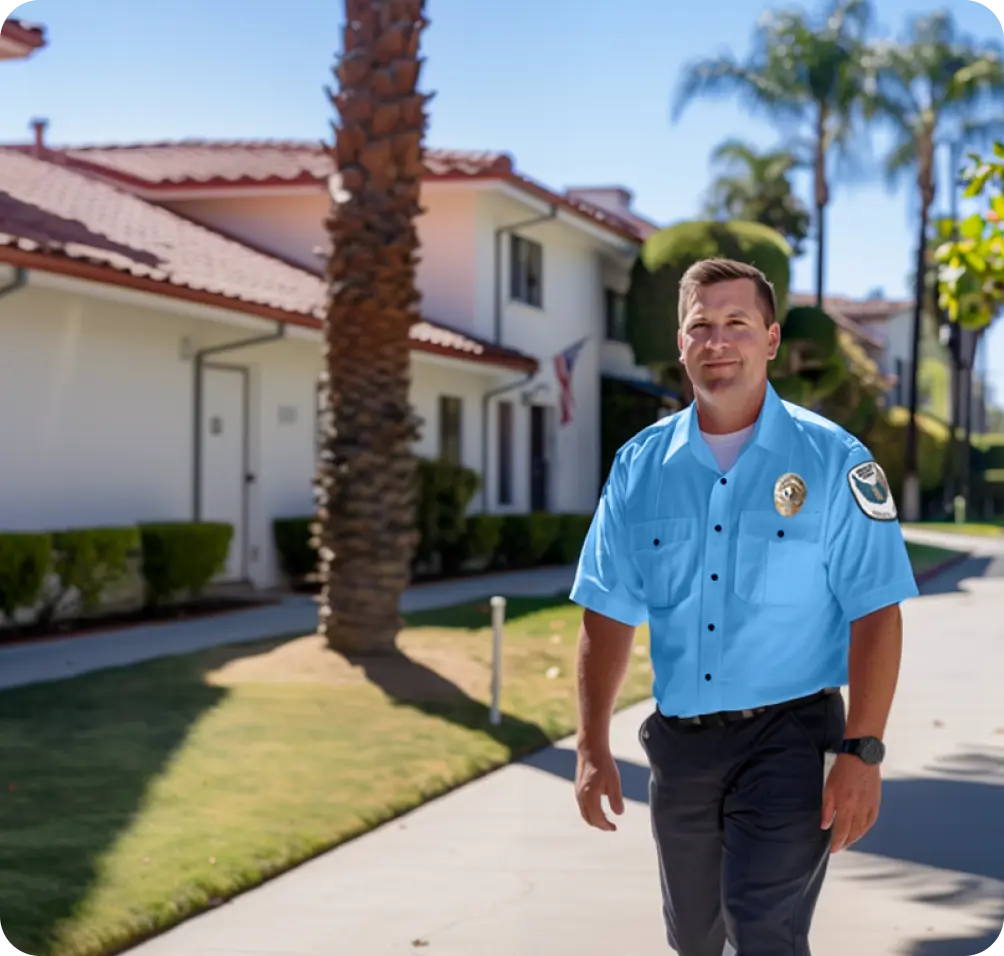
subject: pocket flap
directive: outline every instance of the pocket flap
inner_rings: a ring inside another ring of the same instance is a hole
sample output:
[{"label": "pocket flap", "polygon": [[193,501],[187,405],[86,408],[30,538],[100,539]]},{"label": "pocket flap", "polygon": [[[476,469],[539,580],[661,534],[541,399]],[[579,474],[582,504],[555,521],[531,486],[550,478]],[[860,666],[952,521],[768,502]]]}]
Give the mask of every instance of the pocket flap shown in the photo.
[{"label": "pocket flap", "polygon": [[775,511],[744,511],[740,513],[739,526],[739,533],[761,538],[788,539],[815,542],[819,539],[822,522],[821,512],[801,511],[791,518],[782,517]]},{"label": "pocket flap", "polygon": [[631,550],[635,552],[658,549],[672,542],[678,542],[689,539],[693,533],[695,525],[695,518],[664,518],[634,523],[629,528]]}]

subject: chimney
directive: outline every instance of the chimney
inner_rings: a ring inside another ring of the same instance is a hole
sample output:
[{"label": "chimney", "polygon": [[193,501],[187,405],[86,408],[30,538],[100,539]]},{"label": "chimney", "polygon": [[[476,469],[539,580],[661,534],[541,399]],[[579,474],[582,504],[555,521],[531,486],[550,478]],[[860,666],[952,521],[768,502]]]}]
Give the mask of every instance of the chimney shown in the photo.
[{"label": "chimney", "polygon": [[39,118],[31,120],[31,127],[33,128],[35,136],[34,141],[34,156],[39,159],[46,150],[44,140],[45,131],[48,124],[48,120],[43,118]]},{"label": "chimney", "polygon": [[571,199],[581,199],[613,214],[632,214],[633,193],[624,186],[614,186],[582,187],[566,190],[566,195]]}]

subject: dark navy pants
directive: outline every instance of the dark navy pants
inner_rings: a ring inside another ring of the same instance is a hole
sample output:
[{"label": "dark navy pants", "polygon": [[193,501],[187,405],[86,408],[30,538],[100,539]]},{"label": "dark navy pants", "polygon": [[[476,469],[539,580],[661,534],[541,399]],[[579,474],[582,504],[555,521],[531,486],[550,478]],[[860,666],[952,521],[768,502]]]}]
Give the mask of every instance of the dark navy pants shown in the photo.
[{"label": "dark navy pants", "polygon": [[656,711],[643,722],[639,737],[651,763],[650,810],[662,882],[664,916],[670,946],[684,956],[811,956],[808,940],[810,925],[829,859],[830,832],[821,829],[825,752],[836,748],[843,737],[845,718],[843,697],[836,693],[723,726],[688,727],[675,724]]}]

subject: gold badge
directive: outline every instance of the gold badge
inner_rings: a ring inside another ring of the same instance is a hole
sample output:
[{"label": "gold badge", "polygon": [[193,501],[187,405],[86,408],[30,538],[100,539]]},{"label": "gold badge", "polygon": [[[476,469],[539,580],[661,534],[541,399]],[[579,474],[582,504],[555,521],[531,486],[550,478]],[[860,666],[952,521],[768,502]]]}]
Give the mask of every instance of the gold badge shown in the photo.
[{"label": "gold badge", "polygon": [[804,480],[795,473],[786,473],[779,478],[775,484],[774,491],[774,503],[779,514],[785,517],[790,517],[796,514],[804,504],[807,492]]}]

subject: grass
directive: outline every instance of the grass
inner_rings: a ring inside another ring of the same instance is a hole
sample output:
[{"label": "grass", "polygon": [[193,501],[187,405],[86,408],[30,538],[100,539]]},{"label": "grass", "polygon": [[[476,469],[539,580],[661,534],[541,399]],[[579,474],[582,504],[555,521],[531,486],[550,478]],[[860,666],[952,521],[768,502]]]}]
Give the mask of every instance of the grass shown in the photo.
[{"label": "grass", "polygon": [[[104,956],[175,924],[479,775],[575,730],[575,652],[579,610],[562,598],[510,600],[504,646],[501,727],[489,724],[491,637],[486,603],[409,615],[397,659],[351,661],[327,651],[316,637],[287,638],[202,652],[0,693],[0,919],[9,942],[32,956]],[[651,687],[647,629],[642,627],[618,707],[647,698]],[[909,544],[917,572],[941,563],[956,552]]]},{"label": "grass", "polygon": [[985,536],[999,536],[1004,533],[1004,528],[1001,524],[993,523],[967,522],[958,523],[929,521],[917,523],[904,523],[903,528],[911,529],[959,534]]},{"label": "grass", "polygon": [[[578,611],[563,599],[509,601],[502,694],[503,723],[496,729],[489,721],[491,647],[488,607],[482,605],[411,616],[400,642],[405,655],[395,660],[352,662],[325,650],[317,638],[307,637],[218,649],[0,693],[0,919],[9,942],[32,956],[87,956],[114,952],[371,828],[473,777],[574,731],[576,715],[574,672]],[[647,630],[643,628],[619,704],[643,700],[651,691]]]},{"label": "grass", "polygon": [[914,571],[918,575],[931,570],[957,557],[959,552],[954,550],[910,542],[906,542],[907,548]]}]

